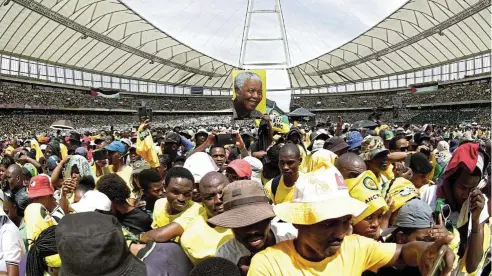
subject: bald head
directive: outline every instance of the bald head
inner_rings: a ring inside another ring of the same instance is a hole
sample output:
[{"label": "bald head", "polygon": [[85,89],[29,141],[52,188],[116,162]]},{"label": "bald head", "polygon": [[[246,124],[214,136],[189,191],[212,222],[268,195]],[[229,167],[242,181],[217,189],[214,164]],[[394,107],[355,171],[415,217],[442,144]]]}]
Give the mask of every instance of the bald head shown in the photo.
[{"label": "bald head", "polygon": [[282,147],[280,151],[280,155],[290,155],[294,156],[299,159],[301,156],[301,154],[299,148],[296,144],[291,143],[287,143]]},{"label": "bald head", "polygon": [[201,180],[199,186],[199,192],[202,204],[206,208],[208,219],[223,212],[224,210],[222,198],[222,192],[225,187],[229,184],[228,178],[222,174],[217,172],[208,172]]},{"label": "bald head", "polygon": [[342,155],[336,160],[335,165],[345,179],[356,178],[362,173],[367,170],[366,164],[360,156],[356,154],[352,153],[347,153]]},{"label": "bald head", "polygon": [[202,193],[211,188],[215,188],[221,185],[225,187],[229,182],[229,181],[226,176],[218,172],[213,171],[208,173],[203,176],[200,182],[199,187],[199,192]]},{"label": "bald head", "polygon": [[16,191],[21,188],[22,188],[24,179],[23,170],[21,166],[17,164],[13,164],[8,167],[5,176],[7,180],[11,191]]}]

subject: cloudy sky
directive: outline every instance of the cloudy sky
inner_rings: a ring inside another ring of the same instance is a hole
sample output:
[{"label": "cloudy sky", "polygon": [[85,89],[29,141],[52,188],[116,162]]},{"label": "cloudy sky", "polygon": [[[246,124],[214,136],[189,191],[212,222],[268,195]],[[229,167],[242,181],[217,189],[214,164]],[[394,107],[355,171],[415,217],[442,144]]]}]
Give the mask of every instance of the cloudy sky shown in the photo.
[{"label": "cloudy sky", "polygon": [[[210,56],[233,65],[238,65],[248,0],[121,0],[128,6],[162,30],[182,42]],[[349,41],[376,24],[404,4],[408,0],[285,0],[281,2],[287,36],[291,61],[291,65],[295,65],[305,62],[329,51]],[[245,62],[263,61],[268,62],[282,62],[284,58],[284,51],[282,43],[278,42],[248,42],[247,53],[245,57]],[[280,35],[277,18],[269,14],[257,14],[253,14],[250,30],[250,38],[272,38]],[[267,88],[272,89],[281,89],[289,87],[289,82],[285,71],[268,71],[267,78]],[[291,93],[281,92],[272,93],[267,97],[278,102],[280,107],[287,111]],[[254,10],[268,10],[273,9],[275,0],[256,0]]]}]

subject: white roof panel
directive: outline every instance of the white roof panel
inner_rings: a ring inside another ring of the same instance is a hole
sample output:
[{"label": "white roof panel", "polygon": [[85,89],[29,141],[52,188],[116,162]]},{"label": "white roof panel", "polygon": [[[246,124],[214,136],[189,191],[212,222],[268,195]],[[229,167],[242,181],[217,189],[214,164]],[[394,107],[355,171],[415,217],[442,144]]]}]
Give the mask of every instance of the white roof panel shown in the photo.
[{"label": "white roof panel", "polygon": [[230,89],[230,74],[235,67],[201,53],[185,45],[152,25],[119,1],[109,0],[14,0],[3,6],[4,1],[0,1],[2,5],[0,12],[0,53],[67,67],[121,77],[140,79],[150,81],[189,86],[199,85],[219,89]]},{"label": "white roof panel", "polygon": [[[406,73],[424,68],[429,68],[490,52],[490,23],[486,20],[491,17],[490,0],[410,0],[396,11],[378,24],[351,41],[333,50],[314,59],[288,69],[290,80],[294,89],[312,88],[363,81],[369,79]],[[340,78],[335,78],[331,74],[340,74]],[[313,86],[312,78],[317,80]]]}]

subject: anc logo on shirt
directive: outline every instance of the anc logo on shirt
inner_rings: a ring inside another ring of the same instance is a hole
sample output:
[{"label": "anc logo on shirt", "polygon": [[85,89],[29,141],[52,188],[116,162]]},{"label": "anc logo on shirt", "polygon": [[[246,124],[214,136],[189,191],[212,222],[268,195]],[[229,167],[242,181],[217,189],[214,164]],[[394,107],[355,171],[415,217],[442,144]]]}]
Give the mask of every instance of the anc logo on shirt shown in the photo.
[{"label": "anc logo on shirt", "polygon": [[378,190],[378,186],[377,185],[372,178],[368,177],[366,177],[363,181],[364,186],[368,189],[373,190]]}]

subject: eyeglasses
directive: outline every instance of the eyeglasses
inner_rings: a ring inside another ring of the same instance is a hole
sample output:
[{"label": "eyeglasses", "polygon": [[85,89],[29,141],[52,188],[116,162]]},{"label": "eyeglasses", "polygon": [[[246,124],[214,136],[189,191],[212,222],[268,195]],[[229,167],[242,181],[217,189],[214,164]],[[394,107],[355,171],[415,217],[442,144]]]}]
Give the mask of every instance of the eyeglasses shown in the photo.
[{"label": "eyeglasses", "polygon": [[407,152],[409,148],[410,147],[401,147],[400,150],[400,152]]}]

